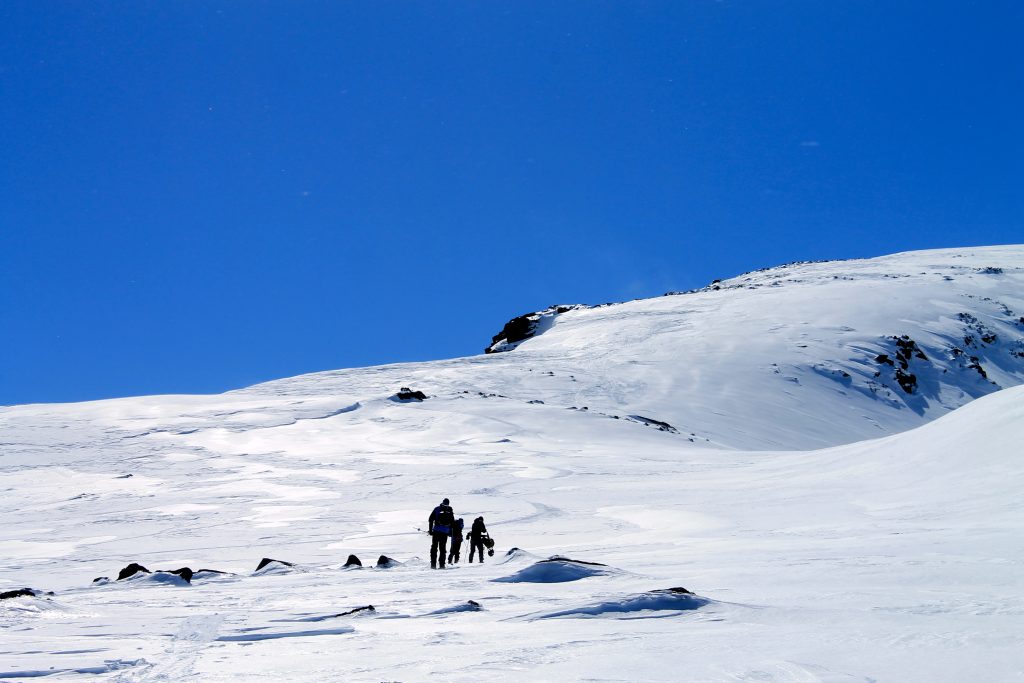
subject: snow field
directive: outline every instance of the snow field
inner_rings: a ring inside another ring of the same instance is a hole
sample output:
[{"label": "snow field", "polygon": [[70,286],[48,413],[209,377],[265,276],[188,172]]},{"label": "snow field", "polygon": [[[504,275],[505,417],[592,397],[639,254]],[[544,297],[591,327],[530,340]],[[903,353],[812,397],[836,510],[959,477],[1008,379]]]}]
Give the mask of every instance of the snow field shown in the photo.
[{"label": "snow field", "polygon": [[[478,680],[908,681],[1021,680],[1024,667],[1024,572],[1021,568],[1024,391],[1009,353],[1013,329],[985,296],[1019,312],[1021,247],[920,253],[862,262],[812,264],[752,275],[744,287],[565,313],[543,334],[502,355],[308,375],[215,396],[174,396],[0,408],[0,592],[28,586],[56,594],[0,601],[0,680],[50,675],[59,680],[173,681]],[[984,349],[989,376],[1008,388],[980,386],[945,360],[919,375],[931,393],[902,397],[861,391],[879,364],[868,365],[886,334],[910,334],[931,355],[960,330],[959,309],[987,316],[1000,341]],[[446,495],[467,523],[481,514],[498,543],[495,557],[477,564],[442,571],[429,570],[426,515]],[[96,585],[132,561],[152,569],[209,568],[232,573],[177,585],[145,577]],[[431,397],[422,403],[394,403],[388,397],[402,385],[422,389]],[[294,568],[253,575],[262,556],[296,563]],[[629,414],[671,423],[676,434],[625,419]],[[541,561],[553,555],[606,565],[559,565]],[[849,385],[819,371],[825,365],[849,372]],[[371,568],[380,553],[403,563],[392,569]],[[364,569],[342,568],[350,552],[360,556]],[[681,586],[696,594],[663,592]]]}]

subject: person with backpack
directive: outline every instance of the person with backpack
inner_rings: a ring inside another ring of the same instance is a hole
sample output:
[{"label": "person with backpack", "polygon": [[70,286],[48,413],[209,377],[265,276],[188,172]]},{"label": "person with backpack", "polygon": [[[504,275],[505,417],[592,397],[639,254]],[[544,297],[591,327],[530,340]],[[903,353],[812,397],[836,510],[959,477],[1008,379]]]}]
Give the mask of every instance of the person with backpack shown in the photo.
[{"label": "person with backpack", "polygon": [[428,532],[431,536],[432,540],[430,554],[431,568],[438,568],[438,555],[440,560],[440,568],[444,568],[447,555],[447,541],[452,532],[455,520],[453,511],[448,498],[444,498],[441,504],[434,508],[428,518]]},{"label": "person with backpack", "polygon": [[451,537],[451,549],[448,555],[448,564],[454,564],[459,563],[462,540],[462,534],[464,530],[464,520],[460,518],[454,522]]},{"label": "person with backpack", "polygon": [[484,518],[482,516],[475,518],[470,531],[466,538],[470,540],[470,553],[468,562],[472,563],[475,552],[479,552],[479,562],[482,563],[484,555],[484,539],[489,537],[486,527],[484,523]]}]

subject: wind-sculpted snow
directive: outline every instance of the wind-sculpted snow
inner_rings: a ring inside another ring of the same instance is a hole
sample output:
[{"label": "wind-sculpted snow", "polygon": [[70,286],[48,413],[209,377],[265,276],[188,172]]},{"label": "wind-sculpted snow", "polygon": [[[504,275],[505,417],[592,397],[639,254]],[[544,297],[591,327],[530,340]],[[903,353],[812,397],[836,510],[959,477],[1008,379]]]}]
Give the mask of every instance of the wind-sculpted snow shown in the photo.
[{"label": "wind-sculpted snow", "polygon": [[470,612],[477,612],[482,611],[481,605],[477,601],[470,600],[464,603],[442,608],[429,612],[424,616],[440,616]]},{"label": "wind-sculpted snow", "polygon": [[537,562],[509,576],[494,579],[495,582],[516,583],[524,582],[529,583],[563,583],[613,573],[613,569],[599,563],[579,561],[556,556],[549,559]]},{"label": "wind-sculpted snow", "polygon": [[[694,293],[565,312],[511,352],[462,359],[312,374],[215,396],[168,396],[0,409],[0,593],[34,590],[0,601],[2,680],[53,673],[64,679],[132,681],[361,680],[888,680],[909,681],[1014,680],[1024,668],[1024,561],[1019,540],[1024,536],[1024,387],[1020,387],[1021,247],[910,253],[866,261],[794,265],[733,278]],[[445,496],[467,523],[482,515],[497,544],[494,556],[468,565],[468,541],[454,568],[430,570],[426,515]],[[196,567],[190,584],[159,584],[155,572]],[[390,401],[403,386],[424,392],[425,401]],[[117,581],[118,571],[134,563],[153,571]],[[682,584],[696,595],[653,590]]]},{"label": "wind-sculpted snow", "polygon": [[38,670],[0,671],[0,680],[50,677],[65,674],[76,674],[93,676],[128,670],[147,663],[145,659],[139,660],[109,660],[97,666],[70,668],[60,668],[50,667]]},{"label": "wind-sculpted snow", "polygon": [[163,571],[159,571],[151,573],[135,575],[125,580],[136,585],[142,583],[163,584],[173,586],[186,587],[191,585],[190,581],[179,574]]},{"label": "wind-sculpted snow", "polygon": [[265,632],[252,632],[240,634],[223,635],[218,637],[216,641],[227,642],[253,642],[291,638],[306,638],[316,636],[324,636],[348,634],[354,633],[356,629],[349,627],[335,627],[337,628],[314,629],[291,631]]},{"label": "wind-sculpted snow", "polygon": [[713,602],[705,598],[695,595],[684,589],[674,588],[672,589],[663,589],[626,597],[617,600],[605,601],[570,609],[543,614],[532,618],[545,619],[568,617],[585,618],[589,617],[642,618],[645,613],[653,613],[646,616],[663,616],[665,612],[678,613],[699,609]]}]

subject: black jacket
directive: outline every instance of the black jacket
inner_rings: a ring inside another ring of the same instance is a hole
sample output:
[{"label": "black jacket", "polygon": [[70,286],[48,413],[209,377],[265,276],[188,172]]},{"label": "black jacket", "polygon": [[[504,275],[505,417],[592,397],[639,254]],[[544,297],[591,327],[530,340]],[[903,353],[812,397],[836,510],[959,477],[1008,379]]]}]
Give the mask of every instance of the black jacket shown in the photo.
[{"label": "black jacket", "polygon": [[436,531],[443,533],[450,534],[454,523],[454,513],[452,508],[448,505],[441,504],[435,507],[428,518],[428,528],[431,533]]},{"label": "black jacket", "polygon": [[488,533],[482,518],[476,518],[473,523],[471,530],[467,538],[471,537],[475,540],[478,540]]}]

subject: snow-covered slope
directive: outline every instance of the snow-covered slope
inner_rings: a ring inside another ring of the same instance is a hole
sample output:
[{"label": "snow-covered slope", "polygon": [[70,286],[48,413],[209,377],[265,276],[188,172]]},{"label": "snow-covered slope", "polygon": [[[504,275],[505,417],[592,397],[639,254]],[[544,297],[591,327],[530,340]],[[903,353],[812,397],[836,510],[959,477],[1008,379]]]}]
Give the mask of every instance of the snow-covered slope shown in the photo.
[{"label": "snow-covered slope", "polygon": [[668,423],[698,441],[718,446],[754,449],[821,447],[876,437],[921,425],[978,397],[1024,381],[1024,246],[1012,246],[911,252],[874,259],[797,264],[751,273],[715,283],[700,291],[593,308],[554,307],[543,313],[538,335],[515,345],[514,351],[467,359],[322,373],[262,384],[241,393],[301,396],[336,395],[353,402],[388,394],[408,384],[447,400],[463,391],[501,394],[511,401],[543,400],[550,408],[586,408],[608,415],[640,415]]},{"label": "snow-covered slope", "polygon": [[[0,599],[0,680],[39,674],[119,680],[470,680],[638,680],[899,681],[1016,680],[1024,669],[1024,573],[1021,560],[1024,406],[1019,350],[1024,247],[998,247],[785,267],[717,283],[720,289],[556,314],[548,329],[509,352],[463,359],[313,374],[216,396],[170,396],[0,408],[0,592],[29,587],[56,594]],[[426,567],[425,515],[445,495],[467,521],[484,514],[499,550],[486,564],[435,572]],[[229,574],[196,574],[191,585],[168,573],[113,580],[132,561],[152,569],[211,568]],[[896,380],[901,347],[887,337],[906,334],[903,356],[917,383],[908,394]],[[392,400],[401,385],[427,392],[424,402]],[[386,570],[370,567],[381,553],[401,563]],[[295,563],[254,571],[263,556]],[[555,554],[603,565],[541,561]],[[342,568],[353,552],[367,567]],[[988,377],[964,365],[973,354]]]}]

